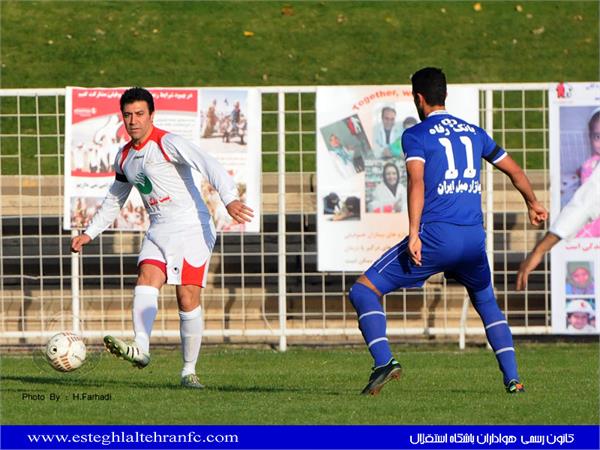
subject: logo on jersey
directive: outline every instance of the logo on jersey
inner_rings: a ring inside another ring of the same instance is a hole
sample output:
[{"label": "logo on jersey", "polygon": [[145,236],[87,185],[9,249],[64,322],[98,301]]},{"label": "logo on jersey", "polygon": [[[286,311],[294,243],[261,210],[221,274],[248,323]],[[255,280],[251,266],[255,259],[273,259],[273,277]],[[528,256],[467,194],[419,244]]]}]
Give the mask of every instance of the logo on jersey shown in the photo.
[{"label": "logo on jersey", "polygon": [[460,133],[461,132],[466,132],[476,134],[476,129],[468,123],[459,123],[456,119],[450,118],[445,118],[428,130],[431,135],[440,134],[444,136],[448,136],[452,132]]},{"label": "logo on jersey", "polygon": [[138,189],[140,193],[145,194],[150,194],[150,191],[151,193],[153,187],[151,182],[143,173],[139,173],[141,174],[138,174],[135,180],[135,185]]}]

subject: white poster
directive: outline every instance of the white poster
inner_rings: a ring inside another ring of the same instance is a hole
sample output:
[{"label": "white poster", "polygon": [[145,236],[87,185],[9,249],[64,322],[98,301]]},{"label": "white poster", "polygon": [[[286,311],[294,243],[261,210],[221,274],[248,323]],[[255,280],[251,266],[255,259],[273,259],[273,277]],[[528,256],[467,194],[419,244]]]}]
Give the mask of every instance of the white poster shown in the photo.
[{"label": "white poster", "polygon": [[[549,90],[550,150],[551,191],[551,219],[555,218],[571,198],[578,187],[585,183],[593,170],[600,162],[600,83],[560,83]],[[552,250],[551,257],[552,315],[552,327],[554,333],[587,334],[600,332],[596,319],[600,287],[600,218],[585,225],[573,239],[560,241]]]},{"label": "white poster", "polygon": [[[218,159],[235,179],[241,199],[245,200],[255,211],[255,219],[247,226],[233,223],[215,190],[207,182],[202,182],[202,193],[215,222],[218,231],[259,231],[260,203],[259,199],[261,164],[260,152],[261,112],[260,95],[256,89],[220,90],[208,90],[183,88],[150,88],[155,104],[154,124],[159,128],[178,134],[195,143]],[[113,163],[119,148],[130,140],[124,128],[120,111],[119,100],[125,88],[78,88],[68,87],[66,95],[65,134],[65,182],[64,229],[85,229],[102,202],[115,177]],[[123,230],[145,230],[149,224],[149,219],[137,190],[133,189],[128,200],[111,228]],[[207,116],[213,113],[217,120],[211,129],[207,128]],[[198,174],[199,183],[202,177]]]},{"label": "white poster", "polygon": [[200,91],[200,105],[201,125],[199,140],[201,148],[217,158],[233,177],[237,185],[240,199],[254,210],[254,219],[249,223],[243,225],[233,221],[229,215],[218,194],[205,180],[202,184],[202,195],[214,219],[217,231],[243,231],[258,232],[260,228],[260,189],[262,165],[261,158],[261,97],[259,91],[255,89],[223,88],[215,89],[203,87]]},{"label": "white poster", "polygon": [[[363,86],[359,87],[320,87],[317,91],[317,203],[318,225],[318,271],[363,271],[386,250],[404,238],[408,232],[408,223],[405,162],[400,139],[403,131],[419,121],[410,86]],[[449,112],[473,124],[479,124],[478,89],[466,86],[449,86],[446,105]]]}]

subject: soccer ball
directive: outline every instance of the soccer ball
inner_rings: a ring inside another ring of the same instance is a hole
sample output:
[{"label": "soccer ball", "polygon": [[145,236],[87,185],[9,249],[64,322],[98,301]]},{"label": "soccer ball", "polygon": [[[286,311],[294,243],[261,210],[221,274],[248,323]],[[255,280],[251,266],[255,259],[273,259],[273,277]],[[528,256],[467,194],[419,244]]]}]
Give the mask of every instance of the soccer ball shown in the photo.
[{"label": "soccer ball", "polygon": [[45,351],[45,356],[52,367],[57,370],[63,372],[68,372],[76,370],[84,363],[86,356],[86,348],[85,344],[80,336],[71,332],[62,332],[53,336],[47,343]]}]

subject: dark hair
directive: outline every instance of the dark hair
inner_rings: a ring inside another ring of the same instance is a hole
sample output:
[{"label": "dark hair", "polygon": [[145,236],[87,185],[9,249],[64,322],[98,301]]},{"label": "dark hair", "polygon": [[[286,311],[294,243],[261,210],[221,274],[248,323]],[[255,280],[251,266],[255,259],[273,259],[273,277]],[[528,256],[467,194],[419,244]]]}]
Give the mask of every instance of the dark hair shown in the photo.
[{"label": "dark hair", "polygon": [[446,78],[442,70],[438,68],[428,67],[419,70],[411,76],[413,95],[419,94],[423,95],[428,105],[433,106],[444,106],[447,90]]},{"label": "dark hair", "polygon": [[[383,182],[393,194],[395,197],[397,189],[397,188],[400,183],[400,172],[397,166],[393,162],[389,162],[385,164],[383,168],[382,175]],[[388,167],[389,169],[390,167],[394,169],[396,173],[397,177],[396,185],[392,186],[388,184],[385,174]]]},{"label": "dark hair", "polygon": [[154,111],[154,102],[152,94],[144,88],[136,86],[126,90],[122,95],[120,99],[120,107],[122,112],[125,105],[138,101],[145,101],[148,106],[151,115]]},{"label": "dark hair", "polygon": [[359,216],[360,214],[360,200],[358,197],[354,196],[348,196],[345,201],[344,204],[348,212],[349,212],[354,216]]},{"label": "dark hair", "polygon": [[386,106],[382,108],[381,113],[382,119],[383,117],[383,116],[386,111],[390,111],[394,113],[396,116],[396,110],[393,108],[389,106]]},{"label": "dark hair", "polygon": [[600,120],[600,110],[598,110],[593,113],[588,123],[589,132],[592,133],[595,123]]}]

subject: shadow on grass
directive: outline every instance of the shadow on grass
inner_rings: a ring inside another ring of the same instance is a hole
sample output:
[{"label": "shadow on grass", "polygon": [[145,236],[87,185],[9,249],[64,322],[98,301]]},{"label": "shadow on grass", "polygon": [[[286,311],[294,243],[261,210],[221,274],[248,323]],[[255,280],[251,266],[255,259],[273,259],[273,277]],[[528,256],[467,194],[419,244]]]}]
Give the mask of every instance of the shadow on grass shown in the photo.
[{"label": "shadow on grass", "polygon": [[[3,376],[1,379],[4,385],[0,391],[5,392],[17,391],[20,392],[29,387],[17,388],[7,388],[4,384],[8,381],[14,381],[28,384],[39,385],[59,385],[62,387],[73,387],[79,390],[87,388],[105,388],[109,387],[128,388],[155,389],[183,390],[178,383],[142,382],[135,382],[127,380],[116,380],[112,379],[105,382],[97,380],[92,380],[80,378],[62,378],[47,376]],[[348,393],[329,389],[307,388],[292,388],[272,386],[245,386],[223,385],[214,385],[205,387],[205,392],[264,393],[287,393],[310,394],[336,396],[345,395]]]},{"label": "shadow on grass", "polygon": [[282,392],[291,393],[325,395],[336,396],[347,395],[347,392],[336,391],[327,389],[309,388],[294,388],[278,387],[274,386],[270,387],[264,386],[246,386],[222,385],[220,386],[216,385],[205,388],[210,391],[225,392],[254,393],[280,393]]},{"label": "shadow on grass", "polygon": [[[123,387],[153,389],[180,389],[179,384],[167,383],[134,382],[125,380],[112,380],[104,382],[96,380],[92,380],[81,378],[62,378],[46,376],[3,376],[1,381],[15,381],[25,383],[47,385],[59,385],[62,387],[75,387],[79,389],[92,387],[96,388],[117,387]],[[10,391],[5,387],[1,387],[0,391]],[[21,389],[11,389],[14,390],[23,390]]]}]

